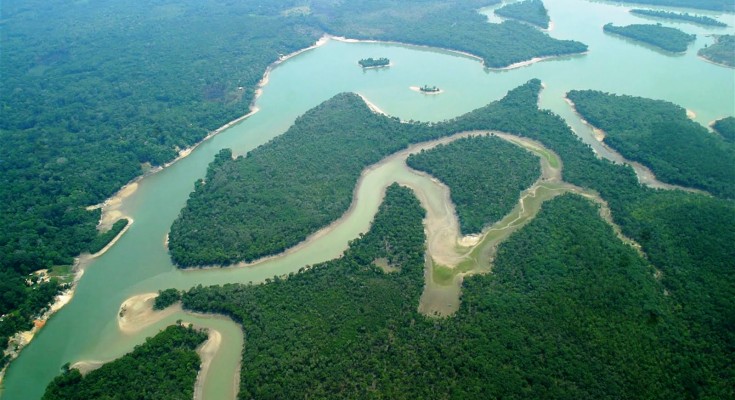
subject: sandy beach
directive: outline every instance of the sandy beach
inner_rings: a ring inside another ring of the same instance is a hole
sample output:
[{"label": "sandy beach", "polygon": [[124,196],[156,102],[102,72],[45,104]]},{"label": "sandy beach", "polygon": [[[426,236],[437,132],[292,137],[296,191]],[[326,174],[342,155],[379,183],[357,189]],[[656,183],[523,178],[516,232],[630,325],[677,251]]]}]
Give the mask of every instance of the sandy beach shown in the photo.
[{"label": "sandy beach", "polygon": [[160,311],[153,310],[153,306],[155,299],[158,295],[157,293],[145,293],[128,298],[123,302],[118,313],[117,319],[119,328],[121,332],[127,335],[132,335],[153,324],[169,316],[182,311],[181,305],[177,304]]},{"label": "sandy beach", "polygon": [[208,339],[196,350],[201,359],[200,369],[196,379],[193,400],[200,400],[204,398],[203,389],[212,361],[219,350],[222,342],[222,336],[220,332],[213,329],[209,329],[209,334]]}]

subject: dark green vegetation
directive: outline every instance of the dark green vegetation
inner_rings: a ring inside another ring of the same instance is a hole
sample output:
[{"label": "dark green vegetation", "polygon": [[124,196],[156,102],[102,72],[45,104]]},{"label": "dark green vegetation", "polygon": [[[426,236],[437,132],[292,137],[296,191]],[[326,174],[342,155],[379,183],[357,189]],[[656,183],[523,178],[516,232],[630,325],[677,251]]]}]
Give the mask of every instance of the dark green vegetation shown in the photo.
[{"label": "dark green vegetation", "polygon": [[361,67],[366,68],[382,67],[387,66],[390,64],[390,60],[387,58],[382,57],[384,58],[373,59],[373,58],[362,59],[358,61],[358,63]]},{"label": "dark green vegetation", "polygon": [[699,50],[698,54],[706,59],[716,63],[731,67],[735,67],[735,35],[716,35],[716,42],[712,45]]},{"label": "dark green vegetation", "polygon": [[610,22],[602,27],[605,32],[616,34],[622,36],[651,45],[666,51],[677,53],[685,52],[689,44],[696,39],[696,35],[691,35],[675,28],[661,26],[660,24],[653,25],[643,24],[635,24],[617,27]]},{"label": "dark green vegetation", "polygon": [[605,142],[617,150],[626,158],[645,164],[663,181],[684,186],[697,188],[725,198],[735,198],[735,146],[712,134],[705,128],[687,118],[685,109],[669,102],[630,96],[618,96],[597,91],[572,91],[566,96],[575,103],[577,111],[590,123],[606,132]]},{"label": "dark green vegetation", "polygon": [[68,364],[64,367],[64,371],[49,384],[43,397],[44,400],[81,399],[89,400],[98,399],[192,399],[194,390],[194,385],[201,361],[194,349],[207,339],[206,332],[173,324],[152,338],[148,338],[144,344],[137,346],[132,352],[93,371],[83,377],[77,369],[70,369]]},{"label": "dark green vegetation", "polygon": [[629,12],[635,15],[680,21],[691,22],[697,24],[706,26],[727,27],[728,25],[710,17],[697,15],[693,15],[688,13],[680,13],[656,10],[638,9],[633,9]]},{"label": "dark green vegetation", "polygon": [[159,291],[158,295],[155,299],[153,307],[154,310],[161,310],[166,308],[179,301],[180,301],[180,293],[175,289],[168,289]]},{"label": "dark green vegetation", "polygon": [[373,113],[357,94],[340,94],[300,116],[287,132],[234,161],[229,150],[223,150],[210,166],[205,179],[197,182],[186,206],[171,227],[169,247],[174,262],[181,266],[216,264],[229,264],[243,260],[248,261],[280,252],[302,241],[310,234],[341,216],[350,205],[354,188],[363,169],[411,143],[426,140],[431,132],[424,124],[404,124],[397,119]]},{"label": "dark green vegetation", "polygon": [[538,158],[525,150],[494,136],[482,136],[458,140],[447,145],[441,145],[434,149],[410,156],[406,163],[412,168],[426,172],[434,176],[451,188],[451,200],[455,205],[459,220],[462,234],[480,233],[482,228],[499,220],[508,213],[517,204],[520,192],[529,187],[541,174]]},{"label": "dark green vegetation", "polygon": [[[563,158],[565,181],[598,191],[607,202],[624,233],[640,243],[648,261],[620,242],[600,219],[593,204],[569,194],[546,203],[536,219],[501,245],[491,275],[465,278],[460,309],[454,317],[441,320],[428,319],[415,313],[423,285],[423,233],[418,205],[403,189],[391,187],[369,233],[355,241],[342,258],[257,286],[232,285],[193,289],[182,297],[185,309],[222,313],[243,324],[247,341],[243,354],[243,365],[240,398],[336,397],[433,398],[503,397],[510,398],[732,398],[735,369],[731,362],[735,345],[735,247],[735,206],[732,201],[675,191],[658,191],[639,186],[633,169],[596,158],[587,146],[575,137],[561,118],[536,106],[541,84],[536,79],[508,93],[504,99],[435,127],[440,132],[495,129],[537,140]],[[378,258],[389,258],[400,270],[387,275],[371,263]],[[651,265],[661,272],[656,280]]]},{"label": "dark green vegetation", "polygon": [[[9,338],[17,332],[29,330],[33,327],[34,319],[45,312],[53,301],[57,294],[68,287],[52,277],[48,282],[42,282],[37,276],[25,277],[19,276],[9,271],[0,271],[0,319],[0,346],[5,346]],[[10,360],[0,351],[0,370]]]},{"label": "dark green vegetation", "polygon": [[[582,43],[556,40],[521,24],[490,25],[475,10],[496,0],[458,2],[447,0],[314,1],[304,10],[303,2],[259,0],[233,3],[216,0],[184,0],[172,4],[161,1],[100,1],[71,3],[59,0],[3,1],[0,68],[0,227],[0,269],[11,282],[21,282],[30,272],[55,265],[71,265],[74,256],[102,245],[95,229],[100,211],[87,211],[84,207],[101,202],[130,180],[175,158],[179,150],[193,145],[217,127],[246,113],[265,68],[282,56],[311,45],[326,32],[342,36],[402,41],[468,51],[483,57],[488,66],[501,67],[538,56],[575,53],[587,49]],[[10,331],[10,318],[0,322],[0,332]],[[26,289],[19,283],[12,293]],[[21,325],[29,323],[30,314]]]},{"label": "dark green vegetation", "polygon": [[114,223],[112,227],[106,232],[100,234],[90,243],[88,251],[93,254],[98,252],[101,250],[121,232],[128,225],[129,221],[126,219],[120,219]]},{"label": "dark green vegetation", "polygon": [[651,5],[677,7],[721,11],[735,11],[735,4],[729,0],[625,0],[626,3],[646,4]]},{"label": "dark green vegetation", "polygon": [[716,121],[711,127],[722,136],[726,141],[731,142],[735,142],[735,117],[730,116]]},{"label": "dark green vegetation", "polygon": [[440,89],[438,87],[434,86],[425,85],[421,87],[418,89],[422,92],[431,93],[435,93],[440,91]]},{"label": "dark green vegetation", "polygon": [[550,18],[542,0],[525,0],[520,2],[508,4],[494,11],[495,14],[507,18],[511,18],[529,23],[545,29],[549,28]]}]

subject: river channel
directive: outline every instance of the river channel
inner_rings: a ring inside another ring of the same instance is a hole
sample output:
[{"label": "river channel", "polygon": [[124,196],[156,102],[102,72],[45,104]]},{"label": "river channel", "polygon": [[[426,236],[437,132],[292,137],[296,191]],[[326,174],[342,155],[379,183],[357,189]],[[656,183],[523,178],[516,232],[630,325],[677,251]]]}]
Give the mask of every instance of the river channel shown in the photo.
[{"label": "river channel", "polygon": [[[235,154],[243,154],[285,131],[299,115],[341,91],[359,92],[387,114],[406,120],[436,121],[454,117],[501,98],[507,91],[537,77],[545,83],[539,105],[560,115],[584,141],[590,144],[599,155],[615,159],[595,138],[592,130],[582,122],[563,96],[571,89],[594,89],[671,101],[696,113],[695,121],[705,125],[718,118],[732,114],[735,109],[735,70],[705,62],[696,56],[696,50],[714,41],[708,34],[733,33],[735,15],[690,11],[715,17],[729,24],[729,28],[710,28],[678,23],[663,23],[698,35],[696,41],[684,55],[669,55],[601,32],[604,24],[652,23],[627,12],[632,6],[577,0],[544,0],[555,27],[548,33],[555,38],[579,40],[589,45],[589,54],[543,61],[526,67],[503,71],[487,70],[475,59],[445,51],[404,45],[375,43],[348,43],[332,40],[322,46],[296,56],[273,69],[257,105],[260,111],[202,144],[187,157],[169,167],[138,182],[136,190],[120,202],[119,211],[135,220],[131,227],[109,251],[89,263],[71,302],[54,315],[6,371],[2,399],[39,399],[47,385],[65,363],[86,360],[111,360],[125,353],[163,327],[179,319],[215,329],[222,334],[222,349],[212,361],[203,394],[206,399],[233,398],[232,376],[239,362],[243,336],[238,325],[226,319],[176,313],[135,333],[122,333],[116,321],[121,304],[129,297],[171,287],[186,289],[196,284],[209,285],[233,282],[257,282],[339,256],[350,241],[366,230],[379,205],[385,181],[414,179],[402,163],[366,174],[357,191],[360,204],[328,233],[284,256],[243,268],[213,269],[184,272],[172,266],[164,244],[169,227],[182,208],[197,179],[203,177],[208,163],[221,148],[232,148]],[[390,69],[361,70],[355,62],[364,57],[389,57],[393,65]],[[409,90],[409,86],[437,85],[444,93],[432,97]],[[416,183],[437,196],[427,201],[442,201],[443,197],[426,179]]]}]

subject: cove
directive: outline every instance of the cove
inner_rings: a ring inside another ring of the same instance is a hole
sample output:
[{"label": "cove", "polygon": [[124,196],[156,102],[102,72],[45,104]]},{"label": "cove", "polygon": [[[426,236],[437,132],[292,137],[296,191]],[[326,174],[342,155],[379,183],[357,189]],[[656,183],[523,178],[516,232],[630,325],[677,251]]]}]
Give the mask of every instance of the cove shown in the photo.
[{"label": "cove", "polygon": [[[170,226],[185,202],[195,180],[203,176],[207,165],[221,148],[232,147],[235,154],[243,154],[286,130],[297,116],[339,92],[353,91],[363,95],[387,113],[405,120],[436,121],[457,116],[500,98],[509,90],[533,78],[540,78],[547,87],[541,94],[540,106],[561,115],[582,139],[594,147],[599,143],[564,100],[564,94],[570,89],[591,89],[668,100],[694,111],[702,125],[731,113],[735,106],[735,76],[732,69],[706,63],[696,56],[696,50],[713,41],[706,34],[728,32],[721,29],[681,25],[684,30],[698,35],[697,42],[682,56],[664,55],[604,34],[601,28],[605,23],[628,24],[643,21],[627,13],[629,7],[576,0],[546,0],[545,4],[554,23],[553,37],[579,40],[591,46],[587,55],[543,61],[524,68],[506,71],[485,70],[476,60],[449,52],[392,44],[331,42],[300,55],[276,67],[256,104],[261,110],[246,120],[205,142],[187,157],[168,168],[139,182],[137,190],[122,202],[120,211],[135,221],[126,234],[106,253],[90,263],[72,301],[49,320],[46,326],[7,370],[3,399],[37,399],[64,363],[85,360],[108,360],[126,353],[165,324],[179,319],[192,320],[191,316],[179,315],[133,335],[121,335],[116,319],[122,301],[134,295],[171,287],[188,288],[193,283],[207,285],[230,282],[260,282],[270,277],[295,271],[304,266],[336,257],[343,251],[347,242],[366,230],[380,200],[378,188],[365,189],[368,208],[355,210],[354,217],[339,230],[340,240],[304,250],[297,264],[285,260],[246,268],[211,271],[182,272],[172,266],[163,243]],[[362,71],[355,61],[370,56],[386,56],[396,63],[390,69]],[[446,91],[439,96],[423,96],[407,89],[418,82],[430,82]],[[714,15],[733,27],[735,15]],[[222,367],[218,373],[231,376],[234,370]],[[208,398],[221,398],[216,390]],[[202,325],[214,326],[212,321],[201,321]],[[211,374],[219,368],[212,364]]]}]

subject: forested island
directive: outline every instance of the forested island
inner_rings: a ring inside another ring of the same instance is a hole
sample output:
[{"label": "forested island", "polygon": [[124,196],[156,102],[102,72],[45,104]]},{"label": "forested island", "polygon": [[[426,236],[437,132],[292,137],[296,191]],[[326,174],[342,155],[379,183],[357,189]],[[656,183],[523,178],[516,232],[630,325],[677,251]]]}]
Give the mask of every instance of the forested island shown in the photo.
[{"label": "forested island", "polygon": [[675,53],[681,53],[686,51],[689,44],[696,40],[696,35],[688,34],[678,29],[674,28],[661,26],[660,24],[653,25],[647,24],[634,24],[626,26],[614,26],[611,22],[602,27],[605,32],[611,33],[622,36],[651,45],[663,50]]},{"label": "forested island", "polygon": [[419,88],[420,91],[426,93],[437,93],[441,91],[442,90],[435,86],[424,85]]},{"label": "forested island", "polygon": [[628,159],[640,162],[648,167],[663,181],[689,187],[695,187],[725,198],[735,198],[735,146],[710,133],[704,127],[686,117],[686,110],[669,102],[630,96],[619,96],[597,91],[571,91],[566,95],[575,105],[576,110],[591,124],[605,131],[606,135],[604,141]]},{"label": "forested island", "polygon": [[731,143],[735,142],[735,117],[730,116],[716,121],[712,124],[712,128],[718,133],[727,141],[731,142]]},{"label": "forested island", "polygon": [[371,58],[363,59],[359,60],[358,63],[361,67],[366,68],[374,68],[385,67],[390,65],[390,59],[383,57],[376,59]]},{"label": "forested island", "polygon": [[512,18],[521,21],[526,22],[544,29],[549,29],[550,19],[547,10],[541,0],[526,0],[508,4],[493,11],[496,15],[508,18]]},{"label": "forested island", "polygon": [[119,359],[109,362],[83,376],[78,369],[65,366],[61,375],[55,378],[46,389],[43,400],[102,399],[172,399],[191,400],[194,393],[194,385],[201,361],[195,349],[208,338],[206,332],[180,325],[171,325]]},{"label": "forested island", "polygon": [[632,9],[628,12],[632,14],[641,16],[689,22],[706,26],[723,27],[727,27],[728,25],[710,17],[698,15],[694,15],[687,13],[680,13],[656,10],[638,9]]},{"label": "forested island", "polygon": [[[452,188],[450,193],[452,202],[455,205],[460,224],[461,233],[465,235],[480,233],[485,226],[499,220],[517,204],[520,192],[531,185],[540,175],[539,161],[534,155],[516,146],[496,137],[481,136],[458,140],[447,145],[441,145],[434,149],[409,156],[406,162],[411,168],[425,172],[437,178]],[[472,181],[472,185],[463,184]],[[462,160],[462,164],[455,161]]]},{"label": "forested island", "polygon": [[[735,341],[729,330],[735,305],[734,231],[735,207],[729,200],[675,191],[657,191],[639,185],[633,169],[600,159],[570,131],[563,119],[537,106],[541,82],[534,80],[508,93],[504,99],[444,123],[423,127],[439,135],[468,130],[500,130],[537,140],[563,158],[565,181],[595,190],[609,203],[613,216],[625,234],[639,242],[644,256],[620,241],[592,203],[572,194],[550,200],[532,222],[500,245],[491,274],[465,277],[460,308],[454,316],[442,319],[426,318],[415,310],[423,285],[424,261],[423,210],[408,189],[390,186],[369,232],[353,242],[341,258],[257,285],[230,284],[169,294],[172,299],[181,295],[185,309],[229,315],[243,326],[248,341],[243,353],[239,398],[346,397],[480,397],[489,392],[500,397],[537,398],[628,398],[729,397],[735,372],[730,358]],[[477,183],[467,179],[454,182],[449,189],[460,192]],[[375,265],[378,259],[389,259],[397,272],[386,273]],[[353,124],[369,121],[371,114],[356,114]],[[352,102],[351,96],[341,95],[327,103]],[[457,157],[445,160],[454,169],[465,161]],[[318,106],[323,119],[339,117]],[[305,147],[302,152],[312,153],[316,147]]]},{"label": "forested island", "polygon": [[715,43],[698,51],[698,55],[712,62],[726,66],[735,68],[735,35],[715,35]]},{"label": "forested island", "polygon": [[314,44],[324,33],[361,39],[388,40],[460,50],[479,56],[488,67],[502,67],[537,57],[585,52],[587,46],[577,41],[557,40],[521,23],[490,24],[475,10],[496,0],[461,2],[434,0],[416,3],[394,0],[328,3],[291,13],[292,3],[260,0],[231,4],[185,0],[170,6],[153,7],[139,0],[125,3],[101,2],[70,4],[61,0],[3,3],[3,55],[0,59],[3,144],[0,148],[0,226],[0,275],[7,295],[0,307],[0,348],[17,331],[27,330],[60,291],[62,281],[40,282],[31,287],[23,283],[35,270],[51,268],[54,276],[69,270],[77,254],[103,248],[124,222],[120,221],[111,233],[97,233],[100,210],[86,208],[102,202],[131,180],[168,163],[222,125],[247,113],[266,67],[287,55]]},{"label": "forested island", "polygon": [[735,4],[729,0],[625,0],[624,3],[630,3],[654,5],[660,6],[677,7],[708,10],[719,11],[726,11],[730,12],[735,11]]}]

